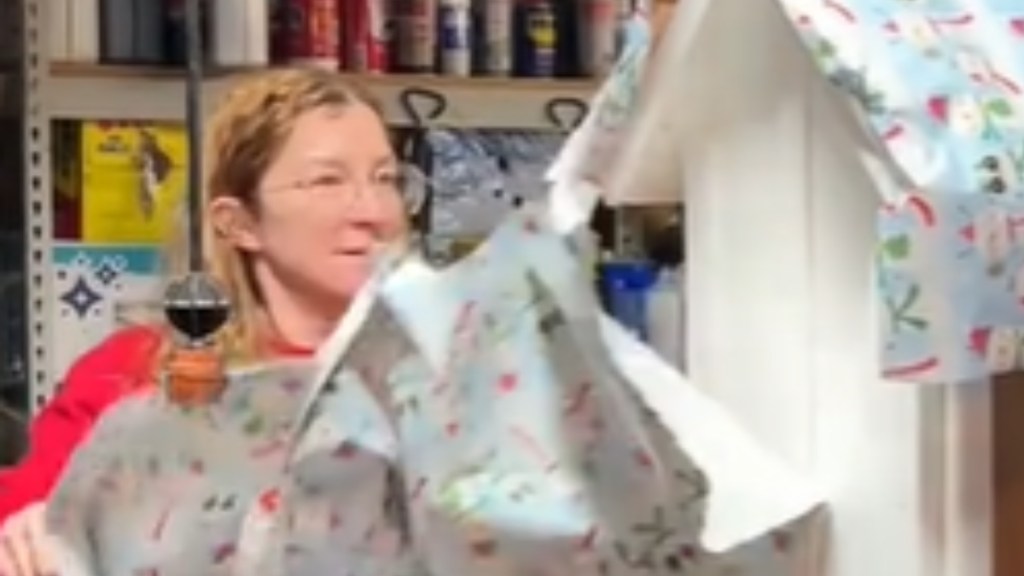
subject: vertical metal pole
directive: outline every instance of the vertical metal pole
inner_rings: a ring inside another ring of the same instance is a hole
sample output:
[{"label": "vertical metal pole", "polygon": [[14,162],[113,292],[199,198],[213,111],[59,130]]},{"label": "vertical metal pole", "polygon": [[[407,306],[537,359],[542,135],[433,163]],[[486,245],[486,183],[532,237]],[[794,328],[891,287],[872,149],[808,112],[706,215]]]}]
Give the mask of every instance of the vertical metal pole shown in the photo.
[{"label": "vertical metal pole", "polygon": [[187,196],[188,208],[188,229],[189,271],[195,273],[201,272],[203,268],[202,190],[203,180],[202,151],[202,131],[203,119],[202,102],[203,80],[203,45],[201,0],[186,0],[187,69],[186,98],[186,117],[188,137],[188,192]]},{"label": "vertical metal pole", "polygon": [[53,285],[53,205],[51,140],[52,120],[47,104],[46,92],[49,86],[50,62],[49,21],[50,11],[57,8],[56,3],[44,0],[22,0],[24,49],[22,73],[24,106],[25,210],[26,264],[25,268],[27,297],[25,305],[28,325],[27,349],[31,411],[36,412],[48,401],[56,389],[60,375],[54,369],[54,321],[50,311],[57,301]]},{"label": "vertical metal pole", "polygon": [[187,70],[186,95],[186,118],[188,133],[188,232],[189,270],[187,276],[170,282],[165,293],[165,312],[169,322],[186,338],[188,346],[197,347],[209,344],[213,335],[225,325],[230,312],[230,304],[215,281],[204,272],[203,239],[203,196],[202,135],[203,117],[202,104],[203,82],[203,27],[202,0],[186,0]]}]

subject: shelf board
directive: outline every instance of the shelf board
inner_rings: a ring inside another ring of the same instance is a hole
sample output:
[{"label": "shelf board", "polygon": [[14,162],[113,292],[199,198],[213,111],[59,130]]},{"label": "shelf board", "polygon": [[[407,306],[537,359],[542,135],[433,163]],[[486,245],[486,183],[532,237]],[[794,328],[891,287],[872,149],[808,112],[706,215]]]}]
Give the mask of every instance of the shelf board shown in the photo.
[{"label": "shelf board", "polygon": [[[359,82],[375,95],[382,106],[388,123],[395,126],[408,126],[415,123],[401,104],[401,95],[408,89],[421,89],[442,95],[447,102],[447,109],[436,122],[445,127],[550,130],[560,129],[549,116],[547,106],[552,100],[565,99],[587,102],[601,84],[598,80],[498,78],[458,78],[429,75],[385,75],[341,73]],[[44,88],[45,108],[53,119],[86,120],[133,120],[178,121],[184,119],[185,87],[183,72],[173,69],[69,63],[53,63]],[[208,73],[204,93],[204,106],[210,107],[243,70],[216,70]],[[430,106],[424,102],[421,107],[426,110]]]}]

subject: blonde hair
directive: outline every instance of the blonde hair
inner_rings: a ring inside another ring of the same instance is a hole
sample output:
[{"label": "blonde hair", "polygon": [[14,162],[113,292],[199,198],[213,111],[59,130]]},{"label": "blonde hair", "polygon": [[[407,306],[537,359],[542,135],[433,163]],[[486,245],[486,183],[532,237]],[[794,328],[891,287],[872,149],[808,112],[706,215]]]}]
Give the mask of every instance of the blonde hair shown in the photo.
[{"label": "blonde hair", "polygon": [[[227,196],[236,198],[253,213],[258,213],[257,187],[265,172],[277,156],[299,117],[312,110],[327,106],[367,105],[379,113],[379,107],[369,94],[337,73],[315,69],[283,69],[254,73],[234,83],[205,125],[204,146],[204,174],[202,201],[205,208],[214,199]],[[264,356],[267,337],[261,298],[245,255],[227,241],[210,219],[205,217],[202,223],[204,236],[203,254],[207,269],[224,290],[232,306],[231,315],[226,326],[217,334],[217,346],[230,363],[249,362]],[[169,263],[174,272],[180,274],[186,271],[185,243],[177,242],[169,255]]]}]

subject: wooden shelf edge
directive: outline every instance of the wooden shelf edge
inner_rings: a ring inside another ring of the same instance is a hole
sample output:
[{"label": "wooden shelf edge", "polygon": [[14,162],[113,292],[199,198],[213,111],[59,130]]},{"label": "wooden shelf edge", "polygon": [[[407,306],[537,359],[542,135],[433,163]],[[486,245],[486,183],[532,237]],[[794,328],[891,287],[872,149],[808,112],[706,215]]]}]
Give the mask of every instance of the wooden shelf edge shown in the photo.
[{"label": "wooden shelf edge", "polygon": [[[474,76],[470,77],[456,77],[431,74],[391,74],[355,73],[340,71],[340,75],[364,83],[374,85],[418,85],[437,88],[466,87],[485,89],[505,89],[550,91],[554,90],[577,91],[583,90],[594,91],[600,86],[600,79],[580,78],[550,78],[502,77]],[[184,70],[174,67],[114,65],[61,61],[51,63],[51,76],[65,78],[174,80],[184,78]],[[210,68],[205,74],[211,80],[223,79],[274,68],[268,67],[236,68]]]},{"label": "wooden shelf edge", "polygon": [[[402,94],[410,88],[425,89],[442,95],[447,100],[447,112],[436,121],[438,125],[459,128],[481,128],[543,130],[551,131],[561,129],[548,115],[547,106],[551,101],[569,99],[587,102],[601,85],[597,79],[552,79],[475,77],[461,78],[430,75],[409,75],[357,74],[338,72],[356,80],[372,93],[383,106],[387,122],[398,127],[415,124],[400,101]],[[54,62],[45,81],[46,111],[53,119],[86,120],[181,120],[184,114],[184,77],[183,70],[155,67],[117,66],[69,62]],[[242,74],[257,69],[215,69],[210,71],[204,86],[204,100],[208,105],[216,101],[228,85]]]}]

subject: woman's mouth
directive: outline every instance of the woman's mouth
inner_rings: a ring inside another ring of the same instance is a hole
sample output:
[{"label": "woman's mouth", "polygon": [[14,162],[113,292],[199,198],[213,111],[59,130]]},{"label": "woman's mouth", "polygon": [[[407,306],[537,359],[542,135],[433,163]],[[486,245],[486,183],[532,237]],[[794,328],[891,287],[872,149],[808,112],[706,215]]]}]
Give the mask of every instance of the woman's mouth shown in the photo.
[{"label": "woman's mouth", "polygon": [[348,248],[343,248],[335,250],[333,254],[348,257],[365,257],[370,255],[373,251],[371,248],[365,247],[352,247]]}]

